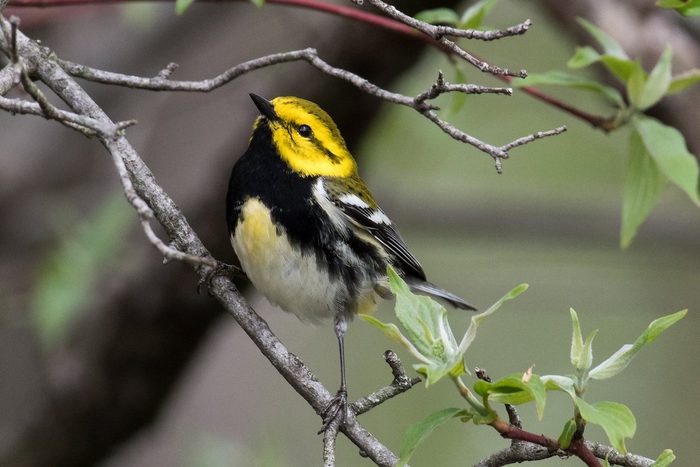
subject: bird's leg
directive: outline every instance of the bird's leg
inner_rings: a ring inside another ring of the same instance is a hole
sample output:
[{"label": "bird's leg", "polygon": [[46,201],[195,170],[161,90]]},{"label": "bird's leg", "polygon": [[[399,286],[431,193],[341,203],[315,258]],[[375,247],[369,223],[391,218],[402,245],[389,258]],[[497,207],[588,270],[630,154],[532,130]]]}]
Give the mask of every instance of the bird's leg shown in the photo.
[{"label": "bird's leg", "polygon": [[347,389],[344,344],[344,335],[347,329],[347,320],[344,314],[340,313],[336,318],[335,323],[335,332],[338,340],[340,361],[340,386],[336,395],[330,402],[324,411],[323,422],[320,433],[324,431],[334,419],[339,418],[341,424],[346,420],[348,407],[347,404]]}]

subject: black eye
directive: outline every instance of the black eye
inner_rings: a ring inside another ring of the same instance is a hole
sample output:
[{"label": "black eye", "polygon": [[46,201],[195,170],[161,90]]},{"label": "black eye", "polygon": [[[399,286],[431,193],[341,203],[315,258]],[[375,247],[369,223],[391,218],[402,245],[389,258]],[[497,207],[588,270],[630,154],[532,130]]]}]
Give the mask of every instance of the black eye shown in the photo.
[{"label": "black eye", "polygon": [[306,138],[310,137],[312,133],[312,130],[309,125],[303,124],[297,128],[299,135]]}]

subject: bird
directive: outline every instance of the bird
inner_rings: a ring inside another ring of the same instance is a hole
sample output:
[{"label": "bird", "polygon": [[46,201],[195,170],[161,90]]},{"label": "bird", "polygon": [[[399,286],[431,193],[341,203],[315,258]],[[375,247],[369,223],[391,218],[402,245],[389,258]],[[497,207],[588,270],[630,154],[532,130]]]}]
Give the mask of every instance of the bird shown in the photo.
[{"label": "bird", "polygon": [[391,298],[387,277],[387,266],[392,266],[413,291],[441,299],[458,309],[476,310],[467,301],[427,281],[423,268],[407,246],[394,224],[379,206],[358,173],[357,165],[336,125],[330,116],[315,103],[298,97],[284,96],[268,100],[255,94],[249,94],[260,114],[255,121],[247,150],[235,163],[231,172],[226,200],[226,217],[231,243],[243,270],[256,289],[272,303],[306,321],[315,322],[333,320],[340,355],[340,386],[336,395],[324,410],[322,431],[338,416],[343,423],[347,414],[347,389],[344,336],[349,322],[356,314],[374,312],[379,298]]}]

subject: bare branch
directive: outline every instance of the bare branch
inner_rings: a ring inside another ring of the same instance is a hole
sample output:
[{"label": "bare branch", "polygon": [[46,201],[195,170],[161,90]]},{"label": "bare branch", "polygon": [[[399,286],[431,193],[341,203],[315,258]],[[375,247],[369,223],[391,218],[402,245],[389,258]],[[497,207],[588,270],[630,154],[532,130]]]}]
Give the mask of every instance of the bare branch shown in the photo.
[{"label": "bare branch", "polygon": [[545,459],[556,456],[558,451],[551,451],[544,447],[539,445],[527,442],[517,442],[506,448],[489,456],[475,464],[475,467],[500,467],[506,465],[531,461],[536,461]]},{"label": "bare branch", "polygon": [[391,368],[394,378],[391,384],[372,393],[357,401],[350,406],[351,410],[357,415],[363,414],[384,402],[410,389],[421,381],[418,377],[414,378],[410,378],[406,375],[402,365],[397,355],[392,350],[387,350],[384,354],[385,360]]},{"label": "bare branch", "polygon": [[311,54],[316,54],[315,49],[303,49],[288,52],[272,54],[244,62],[228,69],[213,78],[196,81],[187,81],[171,80],[170,77],[178,65],[174,63],[170,63],[154,77],[142,77],[100,70],[58,58],[59,65],[72,76],[96,82],[139,89],[163,91],[208,92],[218,88],[234,80],[244,74],[263,68],[283,63],[309,59]]},{"label": "bare branch", "polygon": [[327,75],[346,81],[363,91],[385,101],[409,107],[413,109],[435,124],[452,138],[468,144],[489,155],[496,161],[497,172],[502,172],[501,160],[509,157],[508,150],[542,137],[560,133],[560,129],[542,132],[520,138],[500,148],[482,141],[457,128],[437,115],[435,106],[426,105],[425,100],[445,92],[488,92],[500,94],[508,94],[508,88],[491,88],[472,85],[455,85],[444,82],[441,78],[426,91],[415,97],[408,96],[386,90],[372,83],[366,79],[349,71],[335,67],[323,60],[313,47],[281,53],[277,53],[254,59],[232,67],[212,78],[198,81],[177,81],[159,77],[162,73],[152,78],[139,77],[100,70],[60,59],[57,62],[71,75],[92,81],[141,89],[198,92],[208,92],[221,86],[248,72],[274,65],[296,61],[305,61]]},{"label": "bare branch", "polygon": [[[427,100],[432,100],[443,94],[451,92],[461,92],[467,94],[481,94],[488,93],[493,94],[512,95],[512,88],[494,87],[483,86],[471,84],[455,84],[447,83],[444,79],[443,71],[439,71],[436,81],[429,89],[421,93],[414,98],[414,105],[419,106]],[[432,110],[437,110],[437,107],[431,107]]]},{"label": "bare branch", "polygon": [[14,114],[25,114],[39,116],[54,119],[60,123],[82,132],[88,136],[93,136],[97,133],[107,136],[115,136],[123,126],[134,121],[123,122],[120,124],[112,124],[108,125],[95,119],[74,113],[54,108],[50,115],[47,115],[39,104],[20,99],[11,99],[0,96],[0,108]]},{"label": "bare branch", "polygon": [[517,139],[507,144],[500,147],[500,149],[504,151],[508,151],[513,148],[527,144],[535,140],[543,138],[557,135],[561,134],[567,130],[567,126],[562,126],[552,130],[539,132],[523,137]]},{"label": "bare branch", "polygon": [[[399,21],[353,8],[311,0],[267,0],[267,3],[284,5],[314,10],[336,15],[390,30],[414,38],[418,38],[448,54],[456,53],[444,44],[410,26]],[[526,86],[518,89],[529,95],[590,124],[595,128],[607,133],[617,128],[618,124],[614,117],[606,117],[594,115],[582,110],[543,92],[537,88],[530,86]],[[525,33],[531,24],[529,19],[522,23],[502,30],[489,31],[463,30],[452,28],[453,38],[458,36],[477,39],[488,40]],[[10,0],[11,5],[17,7],[56,7],[87,4],[96,4],[95,0]],[[467,59],[480,68],[483,63],[478,57],[467,53]],[[123,3],[143,0],[103,0],[98,3]],[[510,82],[513,77],[505,75],[496,76],[506,82]],[[217,2],[226,0],[199,0],[204,1]],[[483,37],[477,37],[477,33],[482,33]],[[429,27],[443,27],[426,24]],[[359,4],[363,3],[358,0],[352,0]],[[173,1],[171,0],[151,0],[155,1]]]},{"label": "bare branch", "polygon": [[630,453],[622,454],[611,447],[600,443],[594,442],[586,441],[586,445],[591,452],[597,457],[601,459],[607,459],[610,464],[618,465],[626,467],[650,467],[654,462],[654,460],[640,455]]},{"label": "bare branch", "polygon": [[442,36],[444,35],[468,39],[475,39],[485,41],[492,41],[507,37],[519,36],[525,34],[533,23],[528,19],[520,23],[502,30],[495,30],[485,31],[473,29],[460,29],[447,26],[436,25],[434,27],[438,36]]},{"label": "bare branch", "polygon": [[[412,27],[432,38],[444,49],[455,54],[482,71],[495,75],[511,76],[525,78],[528,73],[524,70],[512,71],[506,68],[491,65],[486,62],[475,57],[445,36],[460,37],[467,37],[472,39],[493,40],[505,37],[524,34],[532,23],[528,20],[505,30],[493,31],[464,30],[442,26],[436,26],[416,19],[400,11],[393,6],[379,0],[366,0],[372,5],[397,21]],[[357,0],[353,0],[359,4],[364,2]]]},{"label": "bare branch", "polygon": [[325,428],[323,431],[323,455],[324,467],[335,467],[335,452],[336,440],[341,421],[341,417],[334,417]]},{"label": "bare branch", "polygon": [[10,63],[0,70],[0,98],[6,94],[19,83],[19,75],[16,71],[14,66]]}]

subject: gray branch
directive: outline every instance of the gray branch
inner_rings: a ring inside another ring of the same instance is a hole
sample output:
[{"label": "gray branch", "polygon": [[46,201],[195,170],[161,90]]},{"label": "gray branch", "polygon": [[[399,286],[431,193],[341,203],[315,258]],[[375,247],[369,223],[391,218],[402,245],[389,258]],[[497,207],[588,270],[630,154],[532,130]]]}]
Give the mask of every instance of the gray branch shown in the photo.
[{"label": "gray branch", "polygon": [[607,459],[610,464],[614,465],[618,465],[626,467],[650,467],[654,462],[654,460],[640,455],[630,453],[622,454],[611,447],[600,443],[587,441],[586,445],[593,453],[597,457],[601,459]]},{"label": "gray branch", "polygon": [[387,350],[384,354],[384,358],[392,370],[394,378],[391,384],[372,393],[357,401],[350,406],[352,410],[357,416],[370,410],[384,402],[410,389],[421,381],[419,377],[411,378],[406,375],[402,365],[397,355],[392,350]]},{"label": "gray branch", "polygon": [[512,443],[511,446],[493,454],[475,464],[475,467],[500,467],[506,465],[531,461],[543,460],[557,455],[557,451],[552,452],[542,446],[533,443],[518,441]]},{"label": "gray branch", "polygon": [[[525,78],[528,73],[524,70],[512,71],[507,68],[497,67],[479,59],[462,48],[455,42],[447,38],[446,36],[485,40],[494,40],[506,37],[525,34],[531,25],[530,19],[504,30],[486,31],[466,30],[443,26],[437,26],[417,20],[394,7],[380,0],[367,0],[370,4],[394,19],[414,28],[432,38],[446,50],[460,57],[480,70],[495,75]],[[353,0],[360,5],[363,0]]]},{"label": "gray branch", "polygon": [[501,160],[509,158],[508,150],[544,137],[561,133],[563,128],[539,132],[519,138],[502,146],[494,146],[468,134],[443,119],[434,111],[438,109],[425,101],[429,99],[433,99],[443,94],[453,92],[472,93],[490,93],[510,95],[510,88],[497,88],[473,85],[447,84],[441,76],[428,90],[414,97],[389,91],[374,84],[362,77],[346,70],[332,66],[321,58],[313,47],[281,53],[277,53],[257,58],[232,67],[212,78],[196,81],[181,81],[169,79],[176,65],[171,63],[154,77],[142,77],[101,70],[64,60],[56,59],[60,66],[73,76],[96,82],[146,90],[198,92],[208,92],[230,82],[240,76],[255,70],[279,64],[298,61],[305,61],[325,74],[345,81],[367,93],[388,102],[410,107],[438,126],[441,130],[454,139],[466,143],[487,154],[495,160],[497,171],[501,173]]},{"label": "gray branch", "polygon": [[[551,451],[542,446],[532,443],[515,440],[510,446],[483,459],[476,464],[475,467],[499,467],[512,464],[525,462],[542,460],[556,456],[561,457],[566,457],[570,456],[566,452],[561,450]],[[611,465],[617,465],[625,467],[650,467],[655,460],[631,453],[626,454],[622,454],[611,447],[600,443],[587,441],[586,445],[597,458],[602,459],[607,459]]]}]

